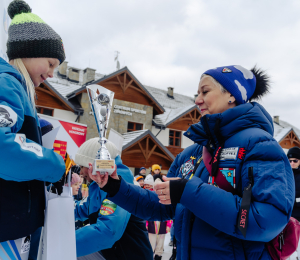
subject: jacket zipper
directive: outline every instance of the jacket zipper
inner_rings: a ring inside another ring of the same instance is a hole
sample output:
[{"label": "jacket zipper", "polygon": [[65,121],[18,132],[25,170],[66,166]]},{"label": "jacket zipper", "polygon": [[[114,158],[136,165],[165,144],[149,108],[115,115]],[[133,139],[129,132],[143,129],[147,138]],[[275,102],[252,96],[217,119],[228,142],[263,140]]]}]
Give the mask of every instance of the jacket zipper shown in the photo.
[{"label": "jacket zipper", "polygon": [[210,131],[209,127],[206,116],[203,121],[204,121],[204,127],[208,136],[209,140],[209,147],[206,148],[208,148],[210,152],[216,147],[216,143]]},{"label": "jacket zipper", "polygon": [[28,181],[28,199],[29,197],[28,206],[28,213],[30,213],[31,209],[31,193],[30,184]]}]

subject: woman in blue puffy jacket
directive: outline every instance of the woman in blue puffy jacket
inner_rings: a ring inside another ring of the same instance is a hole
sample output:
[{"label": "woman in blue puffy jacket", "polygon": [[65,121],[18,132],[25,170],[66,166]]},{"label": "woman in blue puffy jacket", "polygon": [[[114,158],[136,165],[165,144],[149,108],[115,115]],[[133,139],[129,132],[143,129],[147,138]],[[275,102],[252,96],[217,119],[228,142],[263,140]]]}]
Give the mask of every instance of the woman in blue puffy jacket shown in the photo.
[{"label": "woman in blue puffy jacket", "polygon": [[[196,103],[201,111],[202,117],[200,122],[191,126],[184,135],[196,143],[187,148],[177,156],[170,169],[164,183],[155,185],[156,194],[136,187],[127,183],[115,174],[111,175],[97,176],[103,190],[109,193],[111,200],[131,213],[144,219],[164,221],[175,217],[175,234],[177,242],[177,260],[198,259],[248,259],[271,259],[265,245],[282,231],[290,217],[294,202],[294,177],[288,160],[282,149],[273,137],[273,128],[272,119],[265,109],[258,103],[249,101],[258,99],[268,92],[269,84],[268,78],[263,71],[254,68],[250,71],[240,66],[226,66],[208,70],[201,76]],[[212,169],[210,174],[202,159],[202,152],[204,147],[209,151],[212,157]],[[226,190],[218,186],[217,177],[221,173],[230,189]],[[249,200],[247,209],[242,205],[242,201],[248,196]],[[243,190],[251,184],[252,188],[252,194]],[[184,167],[188,164],[194,167]]]}]

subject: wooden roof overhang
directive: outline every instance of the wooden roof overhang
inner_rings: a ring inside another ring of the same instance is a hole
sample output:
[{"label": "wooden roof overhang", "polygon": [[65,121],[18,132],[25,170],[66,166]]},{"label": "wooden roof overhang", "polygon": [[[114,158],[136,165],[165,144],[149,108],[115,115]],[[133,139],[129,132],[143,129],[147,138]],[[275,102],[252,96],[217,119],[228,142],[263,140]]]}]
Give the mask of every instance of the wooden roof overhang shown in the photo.
[{"label": "wooden roof overhang", "polygon": [[201,114],[199,109],[200,108],[196,107],[189,111],[188,111],[184,114],[172,121],[173,122],[168,123],[166,127],[170,128],[171,129],[176,129],[180,130],[185,131],[193,124],[195,124],[199,122],[201,118]]},{"label": "wooden roof overhang", "polygon": [[[124,68],[111,74],[104,77],[96,81],[90,83],[87,85],[93,84],[97,84],[102,86],[116,93],[115,94],[114,98],[117,99],[136,103],[151,106],[153,106],[154,114],[160,114],[164,112],[164,109],[157,101],[147,90],[136,78],[130,71],[126,66]],[[68,95],[68,98],[70,98],[81,93],[86,92],[86,86],[84,86],[77,91]]]},{"label": "wooden roof overhang", "polygon": [[300,147],[300,142],[299,138],[296,133],[295,133],[293,129],[279,142],[279,143],[282,148],[289,149],[295,146]]},{"label": "wooden roof overhang", "polygon": [[129,167],[134,167],[138,168],[143,166],[147,168],[152,166],[153,164],[157,164],[161,165],[163,170],[168,169],[171,165],[175,158],[172,153],[167,150],[154,135],[148,129],[144,134],[139,136],[135,139],[125,146],[123,146],[122,159],[123,163]]},{"label": "wooden roof overhang", "polygon": [[71,111],[75,113],[76,114],[82,114],[83,110],[79,108],[74,107],[74,105],[63,97],[62,95],[53,88],[49,82],[45,81],[40,86],[36,88],[37,100],[36,105],[39,106],[53,108]]}]

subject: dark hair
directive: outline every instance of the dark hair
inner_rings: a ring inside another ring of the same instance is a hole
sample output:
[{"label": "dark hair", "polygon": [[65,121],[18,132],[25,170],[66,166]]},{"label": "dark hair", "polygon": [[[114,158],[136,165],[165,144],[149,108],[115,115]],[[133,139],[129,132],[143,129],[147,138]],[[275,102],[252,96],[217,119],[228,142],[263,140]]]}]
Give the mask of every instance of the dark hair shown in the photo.
[{"label": "dark hair", "polygon": [[256,64],[251,70],[251,72],[255,75],[256,79],[256,87],[254,92],[249,101],[261,99],[265,94],[269,93],[270,85],[270,78],[266,73],[265,71],[256,67]]}]

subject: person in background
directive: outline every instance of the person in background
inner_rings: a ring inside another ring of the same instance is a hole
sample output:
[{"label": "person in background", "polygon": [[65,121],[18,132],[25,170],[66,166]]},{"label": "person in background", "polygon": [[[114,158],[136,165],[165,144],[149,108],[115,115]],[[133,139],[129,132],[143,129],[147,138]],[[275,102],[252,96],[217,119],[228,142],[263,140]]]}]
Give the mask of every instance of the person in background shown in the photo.
[{"label": "person in background", "polygon": [[155,182],[158,177],[162,182],[164,182],[163,178],[161,177],[163,176],[161,172],[161,168],[160,165],[156,164],[152,165],[152,174]]},{"label": "person in background", "polygon": [[144,185],[144,177],[140,175],[138,176],[136,176],[135,179],[143,189]]},{"label": "person in background", "polygon": [[146,176],[146,168],[145,167],[141,167],[139,171],[139,174],[145,178]]},{"label": "person in background", "polygon": [[[291,167],[293,171],[295,182],[295,200],[293,209],[292,214],[291,216],[300,221],[300,168],[300,148],[298,147],[294,147],[290,149],[289,149],[287,154]],[[300,242],[297,249],[297,259],[300,259]]]},{"label": "person in background", "polygon": [[174,219],[173,221],[170,232],[170,239],[169,246],[173,246],[174,236]]},{"label": "person in background", "polygon": [[144,182],[144,189],[153,190],[154,182],[153,176],[150,174],[148,174],[145,179]]},{"label": "person in background", "polygon": [[[89,255],[91,257],[100,258],[102,254],[106,260],[126,259],[139,260],[152,260],[152,254],[151,246],[147,236],[147,232],[144,221],[132,215],[106,198],[107,193],[99,189],[99,181],[93,181],[92,168],[96,153],[100,147],[99,138],[92,138],[81,145],[75,156],[75,163],[81,166],[81,170],[80,174],[90,182],[89,191],[89,196],[81,201],[76,203],[75,212],[75,220],[79,220],[84,221],[89,218],[90,225],[76,230],[76,248],[78,257]],[[116,147],[112,142],[107,141],[106,146],[110,154],[112,159],[115,159],[116,166],[118,170],[118,174],[129,183],[133,184],[133,176],[129,168],[123,164]]]},{"label": "person in background", "polygon": [[[170,232],[170,228],[172,224],[172,221],[146,221],[146,226],[148,230],[149,239],[154,253],[154,260],[161,260],[164,248],[164,244],[165,238],[166,233]],[[155,183],[158,183],[162,181],[159,178],[155,180]],[[150,185],[150,190],[153,190],[153,186],[152,184],[152,189]],[[153,176],[149,175],[146,177],[151,176],[151,177]]]},{"label": "person in background", "polygon": [[[79,175],[77,173],[71,172],[72,176],[71,174],[71,182],[72,192],[73,196],[79,195],[78,194],[80,187],[81,183],[81,179]],[[67,184],[66,182],[65,186],[69,186],[68,182]]]},{"label": "person in background", "polygon": [[78,194],[77,195],[73,195],[74,199],[78,201],[81,200],[82,200],[83,196],[82,195],[81,189],[82,191],[82,184],[84,179],[83,176],[80,175],[80,173],[81,169],[79,165],[75,165],[71,167],[71,172],[74,173],[78,174],[80,178],[80,185],[79,185],[80,187],[78,191]]}]

